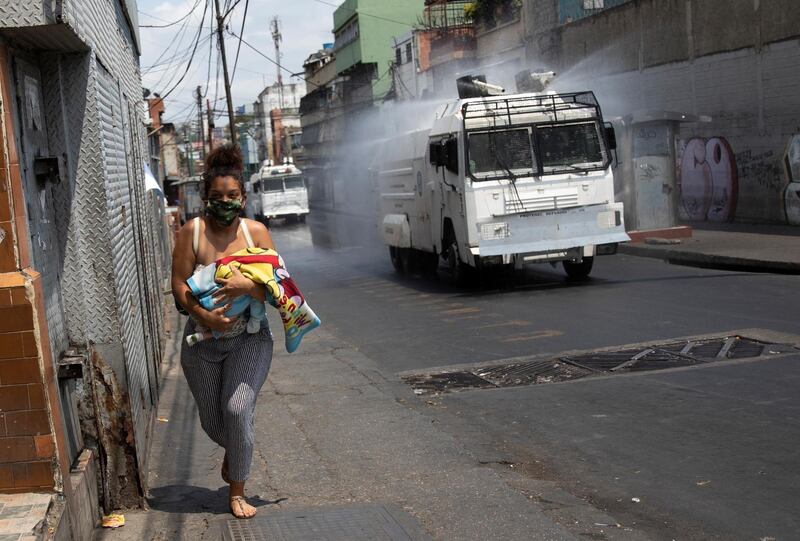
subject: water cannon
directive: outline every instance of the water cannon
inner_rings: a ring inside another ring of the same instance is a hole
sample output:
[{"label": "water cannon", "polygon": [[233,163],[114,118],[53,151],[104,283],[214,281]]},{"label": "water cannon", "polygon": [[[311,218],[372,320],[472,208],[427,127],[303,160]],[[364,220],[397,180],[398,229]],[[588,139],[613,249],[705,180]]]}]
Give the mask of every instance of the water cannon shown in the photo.
[{"label": "water cannon", "polygon": [[501,94],[505,92],[504,87],[488,83],[487,84],[485,75],[468,75],[457,78],[457,82],[458,95],[460,99],[486,97]]},{"label": "water cannon", "polygon": [[529,70],[524,70],[519,72],[514,76],[518,93],[533,93],[544,92],[556,76],[556,72],[541,70],[532,72]]}]

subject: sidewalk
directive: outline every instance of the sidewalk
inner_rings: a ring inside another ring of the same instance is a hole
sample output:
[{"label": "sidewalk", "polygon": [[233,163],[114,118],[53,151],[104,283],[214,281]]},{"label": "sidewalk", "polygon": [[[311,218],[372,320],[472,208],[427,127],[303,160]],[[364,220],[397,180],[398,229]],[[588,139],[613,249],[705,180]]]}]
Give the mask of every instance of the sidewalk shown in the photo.
[{"label": "sidewalk", "polygon": [[[323,326],[305,338],[299,353],[288,356],[283,349],[282,330],[276,329],[275,357],[269,378],[261,394],[255,422],[257,444],[247,491],[261,521],[305,517],[316,510],[358,511],[366,506],[385,506],[407,523],[406,534],[417,528],[419,533],[385,539],[534,539],[569,540],[587,537],[632,540],[644,539],[637,531],[615,526],[618,521],[555,487],[552,482],[531,478],[510,468],[488,449],[476,457],[425,413],[425,403],[395,376],[383,373],[373,361],[332,334],[335,329]],[[163,373],[162,393],[151,458],[149,511],[126,511],[126,526],[116,530],[98,530],[96,540],[131,540],[222,539],[228,528],[250,528],[255,521],[236,521],[227,511],[227,491],[218,473],[224,453],[200,429],[195,406],[180,369],[176,338],[172,336]],[[327,531],[311,537],[283,533],[279,539],[344,539]],[[234,539],[262,539],[259,537],[230,537]]]},{"label": "sidewalk", "polygon": [[673,264],[753,272],[800,274],[800,227],[728,224],[692,224],[693,236],[674,244],[664,239],[652,238],[643,243],[628,243],[619,245],[619,252],[624,254],[662,259]]}]

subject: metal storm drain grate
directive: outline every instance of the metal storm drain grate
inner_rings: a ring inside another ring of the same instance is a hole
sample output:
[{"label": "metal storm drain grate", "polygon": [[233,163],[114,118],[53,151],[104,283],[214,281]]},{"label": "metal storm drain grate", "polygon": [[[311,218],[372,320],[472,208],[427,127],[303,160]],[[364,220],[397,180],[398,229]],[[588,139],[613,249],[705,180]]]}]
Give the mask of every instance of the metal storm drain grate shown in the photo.
[{"label": "metal storm drain grate", "polygon": [[675,342],[644,347],[627,347],[623,349],[565,356],[554,359],[517,362],[467,370],[430,374],[403,376],[404,381],[411,386],[416,394],[441,393],[470,389],[505,387],[551,383],[576,379],[594,375],[661,370],[669,368],[684,367],[731,359],[758,358],[766,355],[784,353],[793,350],[792,346],[770,343],[739,336]]},{"label": "metal storm drain grate", "polygon": [[258,514],[255,518],[247,520],[231,519],[223,523],[223,540],[228,541],[399,541],[427,541],[429,538],[414,519],[402,510],[393,506],[372,505],[337,508],[321,508]]},{"label": "metal storm drain grate", "polygon": [[587,375],[591,371],[581,367],[575,366],[552,360],[517,363],[488,368],[476,371],[478,376],[499,387],[536,384],[549,383],[574,379]]},{"label": "metal storm drain grate", "polygon": [[438,374],[431,374],[408,376],[403,379],[414,388],[417,394],[421,394],[432,391],[437,392],[446,392],[461,389],[470,389],[496,387],[496,385],[470,372],[461,371]]}]

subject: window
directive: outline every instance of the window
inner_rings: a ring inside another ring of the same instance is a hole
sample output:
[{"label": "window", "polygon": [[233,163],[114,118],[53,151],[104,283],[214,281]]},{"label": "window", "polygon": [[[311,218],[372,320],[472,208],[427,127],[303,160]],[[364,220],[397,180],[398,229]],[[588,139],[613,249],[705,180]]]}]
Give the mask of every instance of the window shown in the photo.
[{"label": "window", "polygon": [[471,133],[469,137],[469,162],[470,174],[479,176],[477,180],[484,180],[492,178],[507,178],[512,175],[532,175],[536,170],[533,151],[531,143],[530,130],[525,128],[477,133]]},{"label": "window", "polygon": [[549,173],[559,170],[591,169],[602,167],[605,163],[607,154],[604,149],[597,123],[592,122],[587,123],[571,124],[542,127],[537,128],[538,145],[544,173]]},{"label": "window", "polygon": [[285,177],[284,180],[285,188],[288,189],[303,188],[304,186],[303,180],[302,176],[293,176]]},{"label": "window", "polygon": [[401,65],[402,63],[402,52],[400,47],[395,48],[395,61],[396,65]]},{"label": "window", "polygon": [[356,17],[345,25],[342,29],[335,33],[334,52],[338,51],[350,43],[359,38],[359,23],[357,17]]},{"label": "window", "polygon": [[262,181],[263,191],[268,192],[283,191],[283,182],[281,178],[267,178]]},{"label": "window", "polygon": [[406,53],[406,62],[412,62],[412,46],[411,42],[408,42],[405,47]]}]

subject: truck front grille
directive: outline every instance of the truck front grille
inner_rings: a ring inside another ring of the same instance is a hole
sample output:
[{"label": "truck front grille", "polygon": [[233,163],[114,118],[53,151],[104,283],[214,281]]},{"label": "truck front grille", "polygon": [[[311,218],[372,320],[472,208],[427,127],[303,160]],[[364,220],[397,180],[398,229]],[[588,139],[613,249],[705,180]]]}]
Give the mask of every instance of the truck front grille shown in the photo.
[{"label": "truck front grille", "polygon": [[578,196],[577,191],[555,193],[535,195],[520,193],[518,198],[516,191],[512,190],[505,190],[505,209],[506,213],[513,213],[539,211],[568,208],[578,206]]}]

